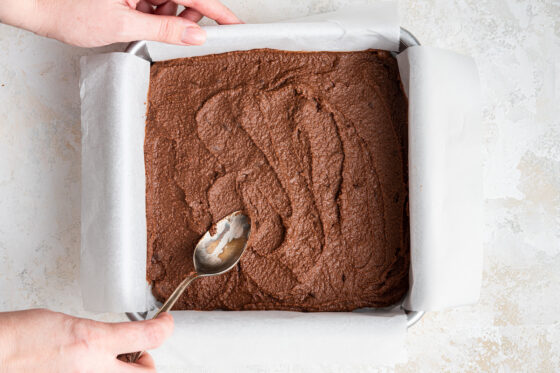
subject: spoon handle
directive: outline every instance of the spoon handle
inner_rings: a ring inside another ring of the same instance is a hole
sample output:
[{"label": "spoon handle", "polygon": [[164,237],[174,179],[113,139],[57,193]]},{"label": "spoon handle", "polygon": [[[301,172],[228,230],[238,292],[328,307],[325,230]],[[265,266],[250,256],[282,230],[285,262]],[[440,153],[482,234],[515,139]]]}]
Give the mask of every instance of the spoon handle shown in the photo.
[{"label": "spoon handle", "polygon": [[170,311],[177,301],[181,296],[185,290],[190,284],[194,280],[199,277],[199,273],[193,272],[183,280],[164,303],[160,309],[156,312],[152,319],[155,319],[161,313]]},{"label": "spoon handle", "polygon": [[[188,286],[189,286],[192,281],[199,277],[199,273],[193,272],[183,280],[164,303],[160,309],[156,312],[152,319],[155,319],[162,312],[166,312],[172,309],[172,308]],[[137,351],[139,352],[132,353],[129,359],[130,362],[135,363],[139,358],[144,351]]]}]

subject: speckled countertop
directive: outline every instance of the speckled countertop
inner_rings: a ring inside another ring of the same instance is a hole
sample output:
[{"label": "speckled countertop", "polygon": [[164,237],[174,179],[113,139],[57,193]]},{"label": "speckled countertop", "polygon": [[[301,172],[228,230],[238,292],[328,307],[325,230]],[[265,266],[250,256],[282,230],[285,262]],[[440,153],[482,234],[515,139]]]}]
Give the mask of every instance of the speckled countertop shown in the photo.
[{"label": "speckled countertop", "polygon": [[[416,34],[423,44],[445,48],[471,55],[478,63],[481,78],[485,137],[485,258],[483,287],[480,301],[477,305],[427,314],[407,335],[409,363],[395,367],[396,372],[445,371],[518,371],[547,372],[560,370],[560,167],[560,2],[528,0],[441,0],[419,1],[400,1],[402,25]],[[73,314],[105,320],[122,320],[122,315],[90,315],[82,309],[78,283],[80,226],[80,119],[78,81],[80,55],[124,49],[121,44],[91,51],[72,47],[0,24],[0,311],[37,307],[45,307]],[[282,0],[230,0],[225,2],[247,22],[264,22],[331,10],[349,4],[350,0]]]}]

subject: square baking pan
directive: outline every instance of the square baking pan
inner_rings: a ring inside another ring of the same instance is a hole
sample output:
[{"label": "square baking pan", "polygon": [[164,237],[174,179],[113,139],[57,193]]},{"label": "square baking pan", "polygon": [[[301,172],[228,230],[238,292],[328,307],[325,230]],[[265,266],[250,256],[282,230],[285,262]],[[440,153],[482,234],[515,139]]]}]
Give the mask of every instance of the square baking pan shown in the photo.
[{"label": "square baking pan", "polygon": [[[420,43],[414,35],[407,30],[401,27],[400,30],[399,52],[391,52],[393,56],[394,56],[412,46],[420,45]],[[146,41],[139,41],[131,43],[126,49],[125,52],[136,56],[151,62],[152,60],[147,48]],[[407,315],[407,327],[410,327],[420,320],[424,314],[424,311],[412,311],[406,310],[401,304],[401,307]],[[145,320],[148,316],[148,312],[130,312],[125,314],[132,321]],[[368,310],[366,308],[359,310]]]}]

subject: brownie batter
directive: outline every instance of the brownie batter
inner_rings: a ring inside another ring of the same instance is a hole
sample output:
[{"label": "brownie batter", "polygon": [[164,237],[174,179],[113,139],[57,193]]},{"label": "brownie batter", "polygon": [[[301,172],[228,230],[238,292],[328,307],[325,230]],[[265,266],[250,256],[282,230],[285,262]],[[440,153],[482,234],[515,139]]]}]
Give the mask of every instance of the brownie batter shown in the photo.
[{"label": "brownie batter", "polygon": [[389,53],[375,50],[343,53],[252,50],[153,63],[151,71],[145,146],[148,246],[147,275],[157,299],[164,301],[193,267],[193,249],[200,237],[217,221],[236,210],[242,210],[251,218],[252,230],[249,245],[239,264],[227,274],[196,280],[176,304],[176,309],[347,311],[362,307],[389,306],[399,301],[408,289],[409,252],[407,170],[407,101],[402,89],[396,61]]}]

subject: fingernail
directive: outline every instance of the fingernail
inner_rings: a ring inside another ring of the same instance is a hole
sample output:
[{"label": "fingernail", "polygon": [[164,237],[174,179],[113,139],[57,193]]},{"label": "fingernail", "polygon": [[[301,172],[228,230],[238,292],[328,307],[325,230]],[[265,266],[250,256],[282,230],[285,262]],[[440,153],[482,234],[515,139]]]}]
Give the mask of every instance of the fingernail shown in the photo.
[{"label": "fingernail", "polygon": [[183,32],[181,39],[183,43],[191,45],[199,45],[204,43],[206,39],[206,35],[205,31],[198,27],[186,27]]}]

